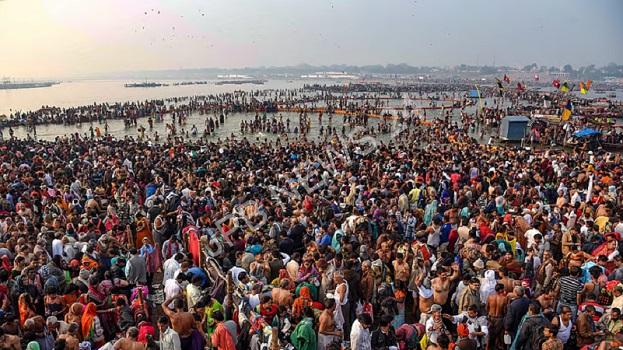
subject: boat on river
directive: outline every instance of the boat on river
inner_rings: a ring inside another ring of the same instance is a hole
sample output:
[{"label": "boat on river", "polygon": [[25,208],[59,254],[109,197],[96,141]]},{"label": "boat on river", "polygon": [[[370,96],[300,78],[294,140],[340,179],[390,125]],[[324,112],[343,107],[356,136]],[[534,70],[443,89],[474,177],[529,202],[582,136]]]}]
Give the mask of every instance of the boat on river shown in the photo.
[{"label": "boat on river", "polygon": [[0,90],[24,89],[49,87],[55,85],[60,83],[53,81],[37,82],[16,82],[6,78],[0,82]]}]

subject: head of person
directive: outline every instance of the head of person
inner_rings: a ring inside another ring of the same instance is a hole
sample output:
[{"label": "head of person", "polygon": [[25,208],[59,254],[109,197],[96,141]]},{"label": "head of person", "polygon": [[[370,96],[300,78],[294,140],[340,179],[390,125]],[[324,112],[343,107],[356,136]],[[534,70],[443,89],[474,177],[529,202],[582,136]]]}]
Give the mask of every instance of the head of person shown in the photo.
[{"label": "head of person", "polygon": [[610,316],[612,320],[619,320],[621,317],[621,310],[618,308],[612,308],[610,311]]},{"label": "head of person", "polygon": [[326,303],[325,304],[325,309],[331,312],[335,311],[336,305],[335,299],[328,299]]},{"label": "head of person", "polygon": [[553,338],[557,336],[558,332],[558,327],[555,326],[551,324],[548,324],[544,327],[543,332],[544,336],[548,338]]},{"label": "head of person", "polygon": [[515,286],[513,290],[513,293],[519,298],[523,297],[525,293],[525,289],[523,287],[519,286]]},{"label": "head of person", "polygon": [[46,324],[48,328],[50,331],[57,330],[59,325],[59,322],[56,316],[49,316],[46,321]]},{"label": "head of person", "polygon": [[533,316],[537,315],[541,313],[541,307],[539,303],[534,302],[530,304],[528,309],[528,313]]},{"label": "head of person", "polygon": [[564,322],[569,321],[572,317],[572,311],[570,307],[566,306],[562,306],[560,311],[560,315]]},{"label": "head of person", "polygon": [[372,323],[372,319],[369,314],[365,313],[361,313],[361,314],[357,316],[357,320],[358,320],[362,327],[366,329],[371,327]]},{"label": "head of person", "polygon": [[394,318],[390,315],[382,315],[379,322],[379,328],[385,333],[389,331],[390,325],[393,319]]},{"label": "head of person", "polygon": [[475,278],[470,279],[469,286],[469,288],[473,291],[479,291],[480,289],[480,281],[479,279],[474,277]]},{"label": "head of person", "polygon": [[582,271],[579,267],[575,266],[573,266],[569,268],[570,276],[575,277],[580,277],[582,272]]},{"label": "head of person", "polygon": [[339,284],[343,283],[344,279],[344,277],[342,273],[338,271],[333,273],[333,278],[336,285]]},{"label": "head of person", "polygon": [[169,321],[170,323],[168,316],[164,315],[160,317],[158,321],[158,327],[160,331],[160,333],[163,333],[168,329],[169,325]]},{"label": "head of person", "polygon": [[224,314],[220,311],[218,310],[213,313],[213,317],[216,322],[223,322],[224,320]]},{"label": "head of person", "polygon": [[433,304],[431,307],[431,312],[432,316],[436,318],[440,318],[442,313],[442,308],[441,306],[437,304]]},{"label": "head of person", "polygon": [[139,332],[138,328],[134,327],[129,327],[127,331],[127,337],[131,339],[135,340],[138,338]]},{"label": "head of person", "polygon": [[191,282],[194,286],[199,287],[201,286],[202,282],[201,277],[199,276],[193,276]]},{"label": "head of person", "polygon": [[79,326],[77,323],[73,322],[69,324],[68,330],[68,334],[76,336],[79,328]]},{"label": "head of person", "polygon": [[448,349],[450,344],[450,338],[445,333],[440,335],[437,338],[437,345],[442,349]]},{"label": "head of person", "polygon": [[499,294],[503,294],[505,292],[505,288],[504,284],[501,283],[497,283],[495,286],[495,292]]},{"label": "head of person", "polygon": [[245,272],[240,272],[239,276],[238,274],[238,279],[240,282],[245,284],[249,282],[249,277],[247,273]]},{"label": "head of person", "polygon": [[467,313],[468,317],[472,318],[476,318],[478,315],[478,307],[475,305],[470,305],[468,308]]},{"label": "head of person", "polygon": [[175,299],[174,304],[174,308],[177,310],[183,310],[184,308],[184,302],[183,300],[178,298],[179,299]]}]

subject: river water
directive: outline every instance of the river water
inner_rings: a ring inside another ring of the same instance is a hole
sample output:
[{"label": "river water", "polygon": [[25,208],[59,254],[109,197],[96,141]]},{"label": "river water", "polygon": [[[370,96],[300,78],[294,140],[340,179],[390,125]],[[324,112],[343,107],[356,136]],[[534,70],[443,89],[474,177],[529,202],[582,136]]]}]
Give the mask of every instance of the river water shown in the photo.
[{"label": "river water", "polygon": [[[8,90],[0,90],[0,115],[8,115],[17,111],[30,111],[46,106],[68,107],[88,105],[93,103],[138,101],[225,93],[240,90],[246,91],[272,89],[300,89],[305,84],[346,84],[350,81],[286,80],[270,80],[262,85],[216,85],[211,81],[204,85],[172,86],[175,81],[159,80],[170,85],[165,87],[145,88],[125,88],[124,84],[137,81],[117,80],[85,80],[64,82],[47,88]],[[56,137],[76,133],[83,135],[90,134],[90,124],[64,126],[57,124],[37,125],[37,139],[52,140]],[[215,140],[233,135],[240,138],[240,121],[253,119],[254,113],[235,113],[229,115],[224,124],[209,138]],[[125,136],[139,136],[138,127],[126,128],[122,120],[109,120],[108,125],[108,132],[119,139]],[[192,125],[196,125],[200,135],[205,126],[207,116],[194,113],[187,118],[184,130],[190,132]],[[167,133],[165,122],[170,123],[171,119],[167,116],[164,122],[154,124],[154,129],[146,131],[146,136],[153,138],[155,131],[163,138]],[[310,138],[318,137],[320,125],[316,116],[312,116]],[[280,113],[285,121],[289,117],[292,130],[298,123],[298,115],[294,113]],[[29,134],[25,127],[14,129],[16,138],[26,138]],[[335,115],[332,125],[339,134],[341,131],[341,116]],[[427,120],[440,115],[440,110],[427,110]],[[274,136],[259,133],[245,136],[249,138],[274,138]],[[389,106],[404,106],[404,100],[387,100]],[[147,118],[141,118],[137,123],[148,129]],[[425,106],[430,102],[414,101],[410,103],[415,106]],[[605,94],[595,94],[591,91],[586,97],[605,97]],[[623,99],[623,91],[617,91],[617,100]],[[474,113],[476,107],[467,107],[465,112]],[[323,122],[325,131],[329,120],[325,115]],[[94,122],[93,128],[99,127],[103,132],[104,126]],[[370,123],[375,126],[378,121],[371,118]],[[458,110],[453,110],[453,117],[458,117]],[[8,132],[4,130],[4,137],[8,137]],[[486,99],[487,103],[492,103],[492,99]]]},{"label": "river water", "polygon": [[[245,91],[273,89],[300,89],[305,84],[347,84],[349,81],[287,80],[270,80],[262,85],[215,85],[213,81],[203,85],[172,86],[175,81],[159,80],[170,86],[149,88],[125,88],[124,84],[134,82],[119,80],[89,80],[66,82],[46,88],[7,90],[0,90],[0,114],[8,115],[17,111],[27,111],[36,110],[44,106],[68,107],[89,105],[93,103],[139,101],[180,97],[226,93],[241,90]],[[55,137],[76,133],[90,135],[90,127],[104,129],[104,125],[97,123],[90,124],[86,123],[81,125],[61,125],[57,124],[37,125],[36,130],[38,139],[52,141]],[[208,138],[215,140],[233,135],[240,138],[240,123],[244,120],[251,120],[255,113],[233,113],[228,116],[224,125]],[[122,120],[109,120],[108,125],[108,132],[119,139],[125,136],[138,136],[139,132],[137,127],[126,128]],[[208,116],[194,113],[187,118],[184,130],[189,132],[194,124],[197,128],[200,136]],[[149,130],[144,134],[153,139],[154,133],[158,133],[162,139],[167,136],[166,123],[171,123],[170,117],[165,117],[165,122],[155,123],[153,130]],[[320,126],[317,116],[311,116],[311,132],[307,135],[312,138],[318,137]],[[290,119],[291,130],[298,124],[298,115],[294,113],[280,113],[276,116],[282,115],[284,120]],[[16,138],[25,138],[32,134],[24,127],[14,128]],[[335,127],[337,132],[341,133],[341,116],[335,115],[331,125]],[[389,107],[404,106],[404,100],[386,100]],[[245,136],[249,138],[274,138],[274,136],[259,133]],[[441,115],[439,110],[430,110],[426,112],[429,119]],[[148,129],[147,118],[138,119],[138,125]],[[425,106],[430,102],[412,101],[412,106]],[[328,116],[324,116],[323,124],[326,131],[329,120]],[[375,125],[379,122],[371,118],[370,125]],[[8,137],[6,129],[3,137]],[[191,139],[196,138],[189,135]]]}]

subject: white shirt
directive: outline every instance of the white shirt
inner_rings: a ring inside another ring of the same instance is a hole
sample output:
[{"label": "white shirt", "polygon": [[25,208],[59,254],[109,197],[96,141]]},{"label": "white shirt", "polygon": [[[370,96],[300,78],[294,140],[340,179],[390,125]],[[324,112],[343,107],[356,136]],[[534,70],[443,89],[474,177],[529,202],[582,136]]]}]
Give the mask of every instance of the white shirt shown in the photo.
[{"label": "white shirt", "polygon": [[[175,279],[170,279],[166,281],[164,285],[164,289],[165,299],[169,299],[175,296],[183,294],[182,293],[182,288],[179,284]],[[174,309],[173,304],[174,303],[172,303],[167,306],[171,309]]]},{"label": "white shirt", "polygon": [[483,339],[488,339],[488,334],[487,317],[483,316],[472,318],[469,317],[466,312],[458,315],[453,316],[453,323],[457,324],[461,322],[465,319],[467,320],[467,324],[469,331],[469,338],[477,341],[480,346],[480,338],[472,334],[476,332],[478,327],[480,328],[480,331],[484,333]]},{"label": "white shirt", "polygon": [[533,228],[531,229],[530,229],[525,232],[525,236],[527,239],[527,248],[529,248],[533,246],[535,242],[534,237],[536,234],[540,234],[542,235],[539,230]]},{"label": "white shirt", "polygon": [[351,329],[350,338],[350,350],[371,350],[371,336],[369,330],[362,327],[359,320],[355,320],[352,325]]},{"label": "white shirt", "polygon": [[239,279],[238,278],[241,272],[245,272],[246,273],[247,271],[239,267],[235,266],[229,270],[232,274],[232,278],[235,284],[240,283]]},{"label": "white shirt", "polygon": [[181,350],[181,344],[179,334],[171,328],[169,326],[166,331],[160,334],[160,341],[158,342],[159,350]]}]

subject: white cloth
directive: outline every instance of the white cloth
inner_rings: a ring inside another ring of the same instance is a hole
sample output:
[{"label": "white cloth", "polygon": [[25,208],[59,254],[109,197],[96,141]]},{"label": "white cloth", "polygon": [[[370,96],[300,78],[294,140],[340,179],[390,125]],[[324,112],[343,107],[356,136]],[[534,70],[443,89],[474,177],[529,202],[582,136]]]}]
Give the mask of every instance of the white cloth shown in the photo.
[{"label": "white cloth", "polygon": [[247,271],[242,268],[235,266],[229,270],[232,274],[232,278],[234,282],[234,283],[239,284],[240,282],[238,278],[241,272],[243,272],[247,273]]},{"label": "white cloth", "polygon": [[525,236],[527,239],[527,248],[528,248],[532,247],[535,243],[534,236],[537,234],[541,234],[541,236],[542,236],[541,232],[538,230],[533,228],[531,229],[530,229],[525,232]]},{"label": "white cloth", "polygon": [[491,270],[487,270],[484,275],[484,279],[483,279],[481,284],[480,291],[481,303],[486,304],[489,295],[493,294],[495,291],[496,280],[495,277],[495,271]]},{"label": "white cloth", "polygon": [[358,319],[354,321],[351,328],[350,339],[350,350],[371,350],[371,336],[369,330],[362,327]]},{"label": "white cloth", "polygon": [[64,252],[64,249],[62,240],[58,239],[54,239],[52,242],[52,256],[58,255],[62,257]]},{"label": "white cloth", "polygon": [[175,272],[179,270],[181,265],[172,257],[171,257],[164,262],[163,267],[163,281],[167,282],[167,280],[175,278]]}]

